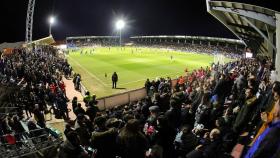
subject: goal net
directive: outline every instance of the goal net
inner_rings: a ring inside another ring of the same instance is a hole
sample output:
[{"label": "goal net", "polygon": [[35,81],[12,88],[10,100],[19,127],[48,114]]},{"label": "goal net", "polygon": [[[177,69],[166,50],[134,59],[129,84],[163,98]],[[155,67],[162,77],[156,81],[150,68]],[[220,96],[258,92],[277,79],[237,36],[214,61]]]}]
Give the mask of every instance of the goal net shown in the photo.
[{"label": "goal net", "polygon": [[214,63],[216,64],[220,64],[224,65],[225,63],[225,56],[223,54],[217,53],[215,54],[214,55]]}]

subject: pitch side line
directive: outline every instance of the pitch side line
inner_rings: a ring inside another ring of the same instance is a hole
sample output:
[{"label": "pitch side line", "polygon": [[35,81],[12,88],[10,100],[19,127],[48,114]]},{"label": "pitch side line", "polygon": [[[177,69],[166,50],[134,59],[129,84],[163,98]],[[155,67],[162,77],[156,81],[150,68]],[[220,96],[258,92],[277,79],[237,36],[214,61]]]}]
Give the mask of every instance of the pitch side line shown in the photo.
[{"label": "pitch side line", "polygon": [[72,59],[72,61],[73,61],[81,68],[85,71],[87,72],[85,73],[87,73],[92,77],[96,79],[98,81],[104,86],[107,87],[107,84],[106,84],[96,76],[89,71],[76,61],[71,57],[70,56],[68,57]]}]

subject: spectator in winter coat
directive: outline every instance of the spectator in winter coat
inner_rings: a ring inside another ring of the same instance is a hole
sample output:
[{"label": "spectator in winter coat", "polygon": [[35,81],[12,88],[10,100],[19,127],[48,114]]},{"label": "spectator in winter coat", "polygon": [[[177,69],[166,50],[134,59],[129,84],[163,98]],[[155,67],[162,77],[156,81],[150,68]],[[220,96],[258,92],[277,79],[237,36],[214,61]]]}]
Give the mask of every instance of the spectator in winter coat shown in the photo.
[{"label": "spectator in winter coat", "polygon": [[279,134],[280,136],[280,103],[278,99],[275,109],[275,110],[273,114],[274,118],[273,122],[269,125],[267,129],[260,135],[258,137],[252,146],[247,153],[245,157],[248,158],[258,158],[277,157],[276,155],[277,153],[279,158],[279,153],[280,145],[279,146],[280,139]]},{"label": "spectator in winter coat", "polygon": [[148,142],[144,135],[141,133],[139,121],[135,119],[133,119],[128,121],[124,128],[122,128],[119,134],[117,139],[117,143],[119,146],[119,155],[123,158],[145,158],[145,154],[147,149],[148,149]]},{"label": "spectator in winter coat", "polygon": [[70,131],[66,136],[67,139],[61,144],[59,152],[59,158],[85,158],[89,157],[87,152],[82,148],[81,149],[79,137],[77,133],[73,131]]},{"label": "spectator in winter coat", "polygon": [[92,143],[94,149],[97,149],[96,158],[115,158],[115,157],[117,150],[116,137],[117,139],[118,132],[116,128],[109,128],[109,129],[105,126],[106,118],[103,116],[98,116],[100,117],[96,117],[94,121],[98,128],[92,133],[91,141],[91,145]]},{"label": "spectator in winter coat", "polygon": [[246,100],[244,104],[241,108],[237,115],[237,116],[233,125],[233,129],[236,133],[240,133],[240,132],[244,131],[247,125],[252,118],[252,116],[256,103],[257,98],[256,97],[253,93],[253,89],[249,88],[247,88],[245,94],[246,96]]},{"label": "spectator in winter coat", "polygon": [[204,93],[201,104],[198,107],[195,114],[195,122],[194,127],[195,127],[199,124],[203,124],[205,128],[206,127],[209,127],[209,118],[211,110],[210,95],[210,94],[211,93],[208,92]]}]

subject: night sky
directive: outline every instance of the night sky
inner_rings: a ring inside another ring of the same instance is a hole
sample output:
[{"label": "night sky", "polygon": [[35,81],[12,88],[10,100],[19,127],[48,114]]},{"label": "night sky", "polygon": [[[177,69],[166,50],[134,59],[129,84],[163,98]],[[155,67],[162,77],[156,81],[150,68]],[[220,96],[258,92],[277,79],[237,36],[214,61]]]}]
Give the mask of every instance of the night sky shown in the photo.
[{"label": "night sky", "polygon": [[[57,21],[52,28],[52,34],[56,40],[62,40],[69,36],[98,35],[117,35],[114,26],[114,21],[120,17],[126,20],[128,26],[124,29],[124,33],[127,37],[137,35],[195,35],[219,37],[236,38],[220,22],[207,13],[205,0],[37,0],[34,13],[33,34],[33,40],[48,36],[48,17],[52,14],[56,16]],[[0,17],[1,15],[0,43],[5,42],[25,41],[25,23],[28,0],[2,0],[1,2]],[[239,2],[258,5],[280,11],[280,6],[275,4],[277,0],[233,0]]]}]

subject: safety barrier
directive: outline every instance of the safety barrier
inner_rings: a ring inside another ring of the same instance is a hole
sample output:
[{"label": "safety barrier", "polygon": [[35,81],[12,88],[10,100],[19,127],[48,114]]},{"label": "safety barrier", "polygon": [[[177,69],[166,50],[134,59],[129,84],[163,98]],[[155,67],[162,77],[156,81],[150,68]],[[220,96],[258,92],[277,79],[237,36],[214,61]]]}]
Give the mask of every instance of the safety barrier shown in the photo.
[{"label": "safety barrier", "polygon": [[[97,105],[101,110],[113,108],[114,106],[118,106],[128,104],[132,102],[138,101],[146,97],[147,93],[145,88],[140,88],[138,89],[137,89],[121,93],[105,97],[100,98],[96,99],[98,100],[98,104]],[[87,91],[86,87],[81,83],[80,89],[83,96],[85,96],[85,94]],[[172,86],[174,86],[176,84],[177,80],[178,79],[173,79],[172,82]]]}]

